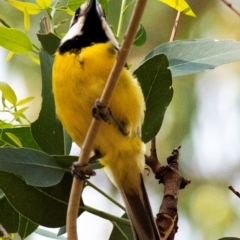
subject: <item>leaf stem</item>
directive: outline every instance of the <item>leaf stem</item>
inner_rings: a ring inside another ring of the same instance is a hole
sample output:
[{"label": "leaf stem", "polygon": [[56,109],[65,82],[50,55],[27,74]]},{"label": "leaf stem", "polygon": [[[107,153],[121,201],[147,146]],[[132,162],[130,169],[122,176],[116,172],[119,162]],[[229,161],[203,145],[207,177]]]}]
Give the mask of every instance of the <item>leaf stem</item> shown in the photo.
[{"label": "leaf stem", "polygon": [[97,191],[105,197],[116,205],[123,210],[126,211],[124,207],[108,195],[100,189],[95,185],[88,181],[86,181],[86,185],[91,187]]},{"label": "leaf stem", "polygon": [[126,0],[122,0],[121,8],[120,13],[119,21],[118,23],[117,34],[116,33],[117,40],[119,38],[121,31],[123,23],[123,19],[124,11],[126,3]]},{"label": "leaf stem", "polygon": [[115,222],[129,226],[130,226],[130,221],[127,219],[126,219],[119,217],[113,215],[99,210],[86,205],[82,206],[80,206],[80,210],[81,209],[93,214],[105,219],[112,221],[110,222]]}]

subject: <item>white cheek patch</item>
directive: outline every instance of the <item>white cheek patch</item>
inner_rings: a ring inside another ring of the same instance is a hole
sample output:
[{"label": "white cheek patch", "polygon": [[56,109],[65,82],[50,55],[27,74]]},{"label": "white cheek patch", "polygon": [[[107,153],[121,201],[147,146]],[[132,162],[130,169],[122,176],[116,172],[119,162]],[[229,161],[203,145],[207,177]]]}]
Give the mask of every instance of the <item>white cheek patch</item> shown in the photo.
[{"label": "white cheek patch", "polygon": [[85,20],[85,16],[81,16],[75,24],[71,27],[63,38],[62,37],[61,44],[62,44],[67,41],[75,37],[75,36],[79,36],[83,34],[82,30],[84,23]]},{"label": "white cheek patch", "polygon": [[114,36],[113,32],[112,31],[106,21],[104,17],[101,17],[102,27],[106,34],[110,42],[118,49],[119,49],[119,44]]}]

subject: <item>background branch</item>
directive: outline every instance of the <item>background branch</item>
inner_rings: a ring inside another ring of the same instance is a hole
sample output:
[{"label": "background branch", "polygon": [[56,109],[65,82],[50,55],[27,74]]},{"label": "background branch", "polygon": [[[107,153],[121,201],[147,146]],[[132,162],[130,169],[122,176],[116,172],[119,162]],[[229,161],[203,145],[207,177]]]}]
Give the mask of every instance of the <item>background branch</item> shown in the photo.
[{"label": "background branch", "polygon": [[232,4],[225,0],[223,0],[221,1],[225,4],[234,12],[239,16],[240,16],[240,12],[233,7]]},{"label": "background branch", "polygon": [[[111,98],[112,93],[114,89],[121,71],[125,64],[126,60],[134,39],[137,31],[139,27],[140,21],[144,11],[147,1],[148,0],[137,0],[134,11],[127,32],[120,49],[115,63],[111,72],[101,98],[100,101],[102,105],[107,106]],[[68,239],[73,240],[77,240],[77,225],[76,221],[78,214],[79,205],[84,181],[74,178],[71,191],[68,208],[67,215],[67,227]],[[101,121],[99,121],[93,118],[85,140],[82,147],[78,162],[83,165],[88,164],[88,160],[93,147],[93,143],[99,129]],[[86,170],[85,166],[82,171]]]}]

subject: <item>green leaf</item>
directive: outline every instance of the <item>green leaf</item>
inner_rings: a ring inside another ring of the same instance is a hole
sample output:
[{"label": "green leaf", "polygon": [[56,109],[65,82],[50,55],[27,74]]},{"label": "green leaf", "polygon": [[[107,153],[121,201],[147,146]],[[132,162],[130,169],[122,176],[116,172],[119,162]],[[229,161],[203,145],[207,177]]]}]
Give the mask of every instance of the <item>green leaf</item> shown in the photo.
[{"label": "green leaf", "polygon": [[224,40],[202,39],[198,39],[194,40],[180,40],[163,44],[157,47],[152,51],[144,58],[143,62],[159,54],[165,54],[169,61],[169,68],[172,72],[172,76],[178,76],[191,74],[199,72],[208,69],[212,69],[220,65],[240,60],[240,42],[232,40]]},{"label": "green leaf", "polygon": [[23,12],[25,11],[25,8],[27,10],[30,15],[34,15],[39,13],[41,9],[38,6],[38,5],[31,3],[27,2],[23,2],[14,0],[4,0],[14,7],[19,10]]},{"label": "green leaf", "polygon": [[144,123],[142,129],[142,138],[145,143],[149,141],[156,136],[160,129],[162,124],[165,112],[172,99],[173,94],[172,81],[171,73],[168,67],[168,61],[165,55],[161,54],[149,59],[139,66],[134,72],[137,78],[140,83],[144,96],[146,104],[146,109]]},{"label": "green leaf", "polygon": [[146,43],[147,37],[147,35],[145,29],[142,24],[141,24],[139,29],[136,35],[135,39],[133,43],[135,46],[142,46]]},{"label": "green leaf", "polygon": [[18,147],[22,147],[22,146],[21,142],[17,136],[9,132],[5,132],[5,133]]},{"label": "green leaf", "polygon": [[164,3],[169,6],[177,10],[178,11],[182,12],[187,15],[194,17],[196,17],[196,16],[185,0],[159,0],[159,1]]},{"label": "green leaf", "polygon": [[9,102],[14,106],[15,106],[17,102],[17,98],[15,93],[11,87],[5,82],[0,82],[0,90],[2,93],[3,98],[7,100]]},{"label": "green leaf", "polygon": [[24,239],[32,233],[38,228],[38,225],[34,223],[28,219],[26,218],[21,215],[19,215],[19,225],[17,233],[20,235],[21,239]]},{"label": "green leaf", "polygon": [[66,216],[68,201],[69,196],[72,182],[72,178],[71,174],[65,174],[61,182],[57,185],[52,187],[42,188],[38,188],[31,186],[27,185],[22,179],[12,174],[0,171],[0,187],[4,193],[8,201],[14,208],[18,212],[26,218],[39,225],[50,227],[60,227],[66,224]]},{"label": "green leaf", "polygon": [[64,174],[64,170],[57,164],[54,158],[42,152],[31,149],[23,148],[9,148],[0,148],[1,161],[0,162],[0,170],[5,172],[12,173],[19,176],[23,177],[27,184],[29,185],[41,187],[47,187],[52,186],[58,184],[61,180]]},{"label": "green leaf", "polygon": [[24,11],[24,27],[26,31],[27,33],[30,28],[30,17],[27,9],[25,6]]},{"label": "green leaf", "polygon": [[69,0],[68,2],[68,6],[71,10],[75,12],[78,7],[85,2],[87,1],[84,0]]},{"label": "green leaf", "polygon": [[0,26],[0,45],[10,51],[21,54],[26,53],[30,51],[32,51],[32,44],[30,39],[26,34],[19,30],[13,28],[9,28],[2,26]]},{"label": "green leaf", "polygon": [[25,127],[13,128],[8,126],[8,127],[0,131],[1,135],[0,144],[0,146],[2,146],[7,143],[9,144],[7,145],[18,147],[14,141],[10,139],[9,138],[6,134],[7,132],[12,134],[18,138],[22,145],[22,147],[36,149],[36,150],[40,150],[40,149],[35,141],[32,136],[31,132],[30,127]]},{"label": "green leaf", "polygon": [[[61,124],[56,115],[55,105],[54,102],[52,90],[52,73],[53,57],[46,52],[41,50],[40,55],[41,66],[42,80],[42,96],[43,100],[42,103],[42,107],[38,118],[35,122],[31,124],[31,128],[33,136],[36,141],[42,150],[47,153],[53,155],[64,155],[66,150],[65,149],[65,145],[69,146],[71,144],[66,144],[66,140],[64,132]],[[69,153],[70,149],[67,149],[66,155]]]},{"label": "green leaf", "polygon": [[53,33],[43,34],[38,33],[37,36],[42,45],[42,47],[44,50],[52,55],[55,54],[58,48],[60,43],[60,39],[55,35]]},{"label": "green leaf", "polygon": [[28,98],[21,99],[21,100],[17,102],[16,106],[19,106],[24,105],[29,102],[33,100],[35,98],[33,97],[26,97]]},{"label": "green leaf", "polygon": [[36,0],[37,5],[43,9],[48,9],[50,7],[52,0]]},{"label": "green leaf", "polygon": [[[1,200],[0,198],[0,210],[1,208],[0,215],[1,223],[4,227],[8,233],[13,233],[17,232],[19,224],[19,215],[17,211],[11,206],[5,197],[4,196]],[[2,232],[0,232],[0,237],[2,236]]]},{"label": "green leaf", "polygon": [[[114,224],[114,227],[109,238],[109,240],[124,240],[122,239],[130,240],[134,240],[134,237],[132,231],[131,226],[126,226],[128,225],[117,223],[119,224]],[[126,213],[120,218],[128,219],[128,217]]]}]

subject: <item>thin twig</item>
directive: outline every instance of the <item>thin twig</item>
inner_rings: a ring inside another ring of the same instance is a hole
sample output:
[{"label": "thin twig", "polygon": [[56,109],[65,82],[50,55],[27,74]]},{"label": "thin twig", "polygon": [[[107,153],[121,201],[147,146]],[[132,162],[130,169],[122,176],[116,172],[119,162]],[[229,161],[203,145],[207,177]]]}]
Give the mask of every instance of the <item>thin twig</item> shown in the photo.
[{"label": "thin twig", "polygon": [[180,16],[181,16],[181,12],[179,11],[178,11],[174,24],[171,35],[169,42],[171,42],[175,40],[175,38],[179,24]]},{"label": "thin twig", "polygon": [[240,12],[232,6],[232,4],[225,0],[223,0],[221,1],[225,4],[234,12],[239,16],[240,16]]},{"label": "thin twig", "polygon": [[[124,66],[133,41],[137,31],[139,27],[140,22],[147,0],[138,0],[136,3],[132,18],[125,37],[112,70],[110,74],[106,85],[101,98],[100,101],[104,106],[108,106],[111,96],[116,84],[122,69]],[[84,181],[74,178],[71,191],[68,208],[67,217],[67,231],[69,240],[77,240],[77,227],[76,221],[78,214],[79,205]],[[85,140],[82,147],[78,162],[83,165],[88,164],[88,160],[93,147],[93,143],[99,129],[101,121],[99,121],[93,118]],[[85,169],[83,167],[83,171],[86,170],[86,166]]]},{"label": "thin twig", "polygon": [[7,232],[4,227],[0,224],[0,233],[1,231],[3,235],[6,240],[12,240],[12,239]]},{"label": "thin twig", "polygon": [[240,193],[237,191],[231,186],[227,187],[237,196],[240,198]]}]

